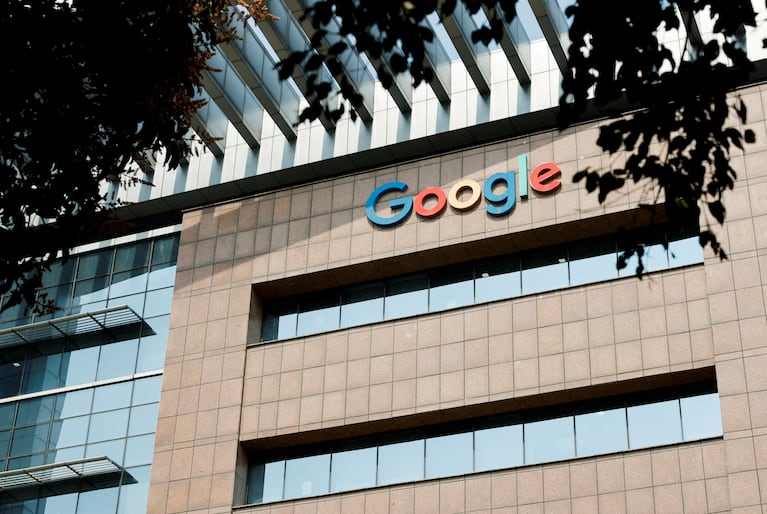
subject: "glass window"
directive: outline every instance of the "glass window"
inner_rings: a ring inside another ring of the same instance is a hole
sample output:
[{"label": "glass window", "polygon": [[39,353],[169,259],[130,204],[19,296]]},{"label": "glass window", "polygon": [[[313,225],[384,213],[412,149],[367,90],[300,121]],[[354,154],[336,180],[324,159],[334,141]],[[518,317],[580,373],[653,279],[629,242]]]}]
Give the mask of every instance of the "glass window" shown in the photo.
[{"label": "glass window", "polygon": [[346,288],[342,292],[341,317],[340,326],[343,328],[377,322],[383,320],[383,314],[384,294],[383,281],[378,283],[368,284]]},{"label": "glass window", "polygon": [[119,409],[121,410],[111,411],[95,414],[90,417],[90,426],[87,439],[89,443],[109,440],[118,438],[125,437],[128,424],[128,409]]},{"label": "glass window", "polygon": [[133,340],[123,341],[102,346],[99,361],[97,375],[97,379],[100,380],[119,377],[133,374],[135,370],[138,348],[138,340]]},{"label": "glass window", "polygon": [[54,354],[27,359],[24,364],[24,373],[22,382],[21,393],[39,392],[55,388],[58,386],[59,371],[61,362],[61,354]]},{"label": "glass window", "polygon": [[723,433],[719,401],[719,397],[717,393],[682,398],[680,401],[682,420],[684,440],[689,441],[721,436]]},{"label": "glass window", "polygon": [[476,303],[480,303],[521,296],[521,276],[519,259],[515,257],[504,257],[481,263],[476,267],[475,292]]},{"label": "glass window", "polygon": [[628,444],[626,414],[625,408],[598,411],[575,415],[575,427],[577,454],[579,457],[592,455],[605,454],[628,450]]},{"label": "glass window", "polygon": [[90,413],[93,394],[93,388],[63,393],[58,395],[56,401],[54,418],[59,419],[73,417]]},{"label": "glass window", "polygon": [[464,266],[434,271],[430,273],[429,301],[429,310],[433,312],[445,310],[474,303],[474,289],[473,270],[471,266]]},{"label": "glass window", "polygon": [[150,326],[154,328],[155,333],[150,335],[143,335],[139,341],[138,354],[136,368],[136,372],[141,372],[155,370],[159,370],[163,368],[164,362],[169,320],[168,315],[146,320]]},{"label": "glass window", "polygon": [[[53,303],[53,307],[59,311],[57,316],[60,316],[65,313],[69,309],[72,295],[73,287],[72,282],[59,285],[40,289],[37,294],[37,299],[42,303],[46,304],[52,301]],[[48,314],[44,316],[47,319],[53,318],[53,314]],[[41,315],[34,317],[38,320],[42,319]]]},{"label": "glass window", "polygon": [[10,404],[6,404],[0,405],[0,429],[4,429],[9,428],[13,425],[13,421],[15,412],[16,404],[12,403]]},{"label": "glass window", "polygon": [[285,499],[318,495],[327,493],[329,488],[330,462],[330,454],[317,455],[286,460],[284,495]]},{"label": "glass window", "polygon": [[[0,433],[0,460],[4,461],[7,457],[9,448],[10,440],[10,430],[2,430]],[[0,466],[0,471],[2,471],[2,466]]]},{"label": "glass window", "polygon": [[247,503],[260,503],[281,500],[283,497],[283,491],[285,472],[285,461],[281,460],[275,462],[261,463],[250,466],[248,483],[247,498]]},{"label": "glass window", "polygon": [[19,392],[21,384],[23,367],[21,362],[12,362],[5,364],[0,364],[0,398],[4,398],[17,395]]},{"label": "glass window", "polygon": [[589,244],[574,244],[569,253],[570,285],[577,285],[593,283],[618,278],[616,245],[613,239],[593,241]]},{"label": "glass window", "polygon": [[424,479],[424,439],[386,444],[379,446],[378,471],[378,485],[385,485],[420,480]]},{"label": "glass window", "polygon": [[71,513],[75,512],[78,498],[78,494],[76,493],[64,494],[66,495],[50,496],[39,499],[37,510],[37,514],[54,514]]},{"label": "glass window", "polygon": [[64,353],[62,363],[61,377],[63,385],[73,385],[89,383],[95,380],[100,348],[95,346],[90,348],[86,348]]},{"label": "glass window", "polygon": [[126,439],[121,438],[114,440],[86,445],[85,457],[87,458],[101,456],[106,456],[118,464],[122,464],[123,460]]},{"label": "glass window", "polygon": [[669,244],[668,254],[670,267],[679,267],[703,262],[703,251],[699,241],[699,236],[694,236],[671,240]]},{"label": "glass window", "polygon": [[337,329],[339,327],[340,313],[340,300],[339,295],[335,292],[331,291],[326,293],[305,298],[299,305],[299,309],[296,335],[301,336]]},{"label": "glass window", "polygon": [[[639,248],[642,253],[641,262],[643,265],[643,272],[646,273],[668,268],[668,258],[667,251],[660,239],[662,238],[656,236],[652,238],[646,238],[645,242],[639,243]],[[635,275],[640,259],[636,251],[630,258],[626,260],[626,267],[619,270],[619,276],[623,277]],[[619,246],[619,252],[628,244],[624,243]]]},{"label": "glass window", "polygon": [[125,296],[145,291],[148,275],[144,269],[137,269],[113,274],[110,287],[109,294],[112,297]]},{"label": "glass window", "polygon": [[475,471],[483,471],[520,466],[524,464],[523,456],[523,431],[522,424],[509,425],[476,430],[474,434],[475,438]]},{"label": "glass window", "polygon": [[384,311],[385,315],[385,319],[395,319],[410,316],[417,314],[428,312],[428,277],[425,273],[391,279],[386,282],[386,293]]},{"label": "glass window", "polygon": [[18,426],[29,425],[48,421],[52,418],[53,412],[54,397],[49,396],[29,399],[19,402],[18,410],[15,425]]},{"label": "glass window", "polygon": [[573,416],[557,418],[531,422],[524,424],[524,434],[525,464],[531,464],[556,461],[575,458]]},{"label": "glass window", "polygon": [[147,289],[151,290],[174,286],[176,270],[176,265],[163,264],[153,268],[148,277]]},{"label": "glass window", "polygon": [[458,475],[469,473],[473,471],[473,432],[468,432],[427,438],[425,442],[425,479]]},{"label": "glass window", "polygon": [[146,293],[141,293],[132,295],[119,297],[118,298],[110,297],[107,302],[107,307],[120,306],[124,305],[130,308],[141,317],[143,314],[144,305]]},{"label": "glass window", "polygon": [[55,421],[52,425],[50,440],[50,448],[62,448],[79,445],[84,445],[86,442],[86,437],[90,416],[81,416],[74,418],[69,418],[59,421]]},{"label": "glass window", "polygon": [[159,238],[154,241],[151,262],[153,265],[166,262],[175,261],[177,256],[178,250],[179,238],[178,233],[170,236]]},{"label": "glass window", "polygon": [[89,278],[99,275],[105,275],[111,272],[112,264],[113,250],[109,249],[80,256],[77,274],[77,279]]},{"label": "glass window", "polygon": [[14,456],[35,453],[39,453],[45,451],[47,446],[50,424],[47,423],[23,428],[17,428],[13,431],[11,449],[10,455]]},{"label": "glass window", "polygon": [[116,512],[119,487],[113,487],[84,492],[80,494],[76,514],[103,514],[107,512]]},{"label": "glass window", "polygon": [[73,281],[74,277],[75,262],[77,261],[77,257],[66,259],[66,262],[62,260],[57,261],[51,264],[49,270],[44,272],[42,276],[42,287],[49,287]]},{"label": "glass window", "polygon": [[123,463],[124,466],[134,466],[151,464],[154,445],[155,434],[149,434],[140,436],[128,438],[126,444],[125,459]]},{"label": "glass window", "polygon": [[75,283],[74,296],[72,303],[73,306],[95,302],[100,300],[104,300],[107,298],[109,282],[109,277],[106,275],[79,281]]},{"label": "glass window", "polygon": [[130,484],[123,483],[120,488],[119,501],[117,514],[130,514],[146,512],[150,475],[150,466],[143,466],[141,467],[136,467],[126,470],[137,482]]},{"label": "glass window", "polygon": [[85,445],[78,446],[49,450],[45,455],[45,463],[63,462],[82,459],[85,454]]},{"label": "glass window", "polygon": [[376,486],[376,479],[377,449],[375,445],[370,447],[334,452],[331,459],[331,483],[330,492],[348,491]]},{"label": "glass window", "polygon": [[30,455],[9,459],[7,462],[7,469],[10,470],[21,469],[30,467],[43,465],[45,462],[45,453],[35,453],[37,454]]},{"label": "glass window", "polygon": [[115,251],[114,268],[115,273],[123,271],[146,267],[149,263],[150,241],[143,241],[138,243],[118,247]]},{"label": "glass window", "polygon": [[263,341],[269,341],[294,337],[296,336],[297,317],[298,305],[294,302],[280,302],[266,310],[263,315],[262,338]]},{"label": "glass window", "polygon": [[674,443],[682,440],[679,404],[678,399],[649,404],[632,406],[627,409],[630,448],[634,449]]},{"label": "glass window", "polygon": [[136,435],[154,432],[156,427],[158,410],[158,403],[153,403],[140,406],[135,406],[130,409],[130,420],[128,430],[128,435]]},{"label": "glass window", "polygon": [[524,295],[559,289],[569,285],[568,266],[565,249],[554,249],[541,250],[522,256],[522,291]]},{"label": "glass window", "polygon": [[150,317],[169,314],[171,308],[173,293],[173,287],[167,287],[169,288],[160,289],[148,292],[146,295],[146,300],[144,310],[145,316]]},{"label": "glass window", "polygon": [[132,386],[130,381],[129,381],[97,387],[94,391],[93,412],[98,412],[126,407],[130,406]]},{"label": "glass window", "polygon": [[156,376],[138,380],[134,382],[134,390],[133,394],[132,405],[138,405],[147,403],[158,402],[159,400],[162,376]]}]

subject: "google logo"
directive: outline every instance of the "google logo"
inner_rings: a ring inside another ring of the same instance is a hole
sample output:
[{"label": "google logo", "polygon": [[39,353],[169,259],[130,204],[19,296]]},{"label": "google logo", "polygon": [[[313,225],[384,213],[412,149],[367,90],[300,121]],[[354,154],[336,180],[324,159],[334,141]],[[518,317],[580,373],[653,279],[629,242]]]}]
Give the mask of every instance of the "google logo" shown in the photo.
[{"label": "google logo", "polygon": [[457,211],[467,211],[475,208],[483,195],[486,202],[485,210],[491,215],[496,216],[506,215],[515,208],[518,188],[520,198],[528,198],[528,183],[533,190],[542,194],[552,193],[560,187],[561,170],[556,164],[548,162],[539,165],[528,174],[527,169],[527,156],[519,156],[520,171],[518,181],[514,170],[496,173],[490,176],[482,187],[477,181],[466,179],[460,181],[451,187],[447,193],[439,187],[427,187],[414,196],[405,196],[389,200],[388,205],[392,214],[386,218],[376,213],[376,206],[382,197],[390,193],[402,193],[408,190],[407,184],[400,181],[389,182],[380,186],[373,191],[367,200],[365,209],[367,217],[373,224],[385,227],[397,225],[407,219],[414,209],[419,217],[426,219],[437,216],[442,213],[448,204]]}]

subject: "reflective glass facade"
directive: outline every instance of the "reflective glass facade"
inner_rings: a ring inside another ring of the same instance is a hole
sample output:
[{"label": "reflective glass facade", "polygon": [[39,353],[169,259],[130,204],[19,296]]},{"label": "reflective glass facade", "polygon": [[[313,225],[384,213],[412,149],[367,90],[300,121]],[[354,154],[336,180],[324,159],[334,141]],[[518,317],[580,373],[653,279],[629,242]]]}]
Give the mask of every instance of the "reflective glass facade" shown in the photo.
[{"label": "reflective glass facade", "polygon": [[56,264],[44,277],[44,288],[38,293],[55,299],[58,309],[53,314],[25,316],[22,306],[8,311],[2,315],[2,328],[15,327],[66,315],[74,315],[120,305],[128,305],[143,320],[127,329],[83,334],[71,333],[66,337],[5,348],[0,357],[0,471],[8,471],[99,456],[105,456],[124,469],[124,474],[110,486],[65,489],[54,495],[44,488],[38,498],[21,498],[12,490],[4,494],[0,506],[1,513],[136,513],[145,512],[173,287],[179,236],[175,234],[69,257],[68,262]]},{"label": "reflective glass facade", "polygon": [[557,407],[474,420],[468,424],[450,425],[327,444],[323,447],[291,450],[286,457],[259,461],[255,454],[249,472],[248,503],[258,503],[320,495],[328,493],[417,481],[601,455],[718,437],[723,435],[718,394],[712,384],[702,384],[687,392],[665,391],[640,398],[613,398],[595,403]]},{"label": "reflective glass facade", "polygon": [[[445,310],[609,280],[637,274],[637,256],[627,260],[626,267],[618,270],[616,263],[622,249],[620,239],[612,236],[516,254],[369,283],[273,302],[265,306],[261,340],[265,342],[319,333],[377,322]],[[642,239],[646,256],[643,261],[644,273],[703,263],[703,253],[696,235],[678,232],[667,234],[658,231]]]}]

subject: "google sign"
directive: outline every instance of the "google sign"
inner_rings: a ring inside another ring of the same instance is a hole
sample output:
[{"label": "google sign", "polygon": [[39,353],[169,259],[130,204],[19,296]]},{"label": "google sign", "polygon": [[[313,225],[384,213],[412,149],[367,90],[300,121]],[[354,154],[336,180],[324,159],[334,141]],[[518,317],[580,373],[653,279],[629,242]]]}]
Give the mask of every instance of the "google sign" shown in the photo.
[{"label": "google sign", "polygon": [[414,209],[419,217],[426,219],[435,217],[442,213],[448,204],[457,211],[467,211],[477,207],[483,195],[486,203],[485,209],[490,215],[497,216],[505,215],[512,211],[516,205],[518,187],[520,198],[528,198],[528,184],[535,191],[542,194],[554,193],[560,186],[561,169],[555,164],[548,162],[539,165],[530,172],[528,177],[526,156],[521,156],[519,160],[520,168],[518,179],[514,170],[492,174],[482,185],[473,180],[462,180],[451,187],[447,193],[439,187],[427,187],[414,196],[405,196],[389,200],[388,205],[392,214],[386,217],[376,213],[376,206],[384,196],[390,193],[402,193],[408,190],[407,184],[400,181],[389,182],[380,186],[373,191],[366,202],[366,215],[373,224],[386,227],[397,225],[407,219]]}]

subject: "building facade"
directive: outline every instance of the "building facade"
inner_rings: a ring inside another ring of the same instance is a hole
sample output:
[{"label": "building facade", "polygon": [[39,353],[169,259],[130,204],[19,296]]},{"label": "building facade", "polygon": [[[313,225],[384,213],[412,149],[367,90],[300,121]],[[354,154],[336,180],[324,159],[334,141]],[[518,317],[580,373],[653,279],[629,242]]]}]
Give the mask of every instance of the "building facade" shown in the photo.
[{"label": "building facade", "polygon": [[[119,211],[139,227],[121,237],[76,248],[73,257],[50,270],[41,291],[61,309],[43,316],[30,316],[20,308],[0,316],[0,514],[342,512],[761,512],[767,501],[767,260],[767,171],[767,88],[757,81],[740,89],[757,142],[730,156],[739,180],[725,198],[729,221],[717,231],[730,257],[722,262],[698,245],[699,225],[682,225],[666,217],[646,185],[627,185],[601,204],[571,179],[578,170],[613,166],[626,156],[604,154],[596,144],[600,121],[594,118],[561,132],[554,129],[566,35],[562,3],[544,0],[519,3],[520,16],[497,48],[469,45],[465,29],[477,20],[459,13],[454,24],[431,24],[438,36],[428,54],[438,74],[432,84],[398,83],[388,92],[373,78],[371,57],[348,52],[343,70],[364,96],[359,119],[295,125],[305,100],[300,75],[280,83],[270,64],[312,34],[300,14],[309,2],[273,0],[268,6],[281,20],[243,27],[242,39],[213,58],[220,74],[206,74],[204,95],[209,101],[194,122],[214,137],[177,170],[165,170],[160,155],[140,171],[147,184],[119,193],[130,204]],[[645,274],[637,279],[635,256],[619,271],[618,254],[635,242],[642,243]],[[762,59],[762,28],[746,33],[750,57]],[[703,15],[695,18],[704,37],[711,27]],[[685,34],[675,34],[679,52],[684,50]]]}]

